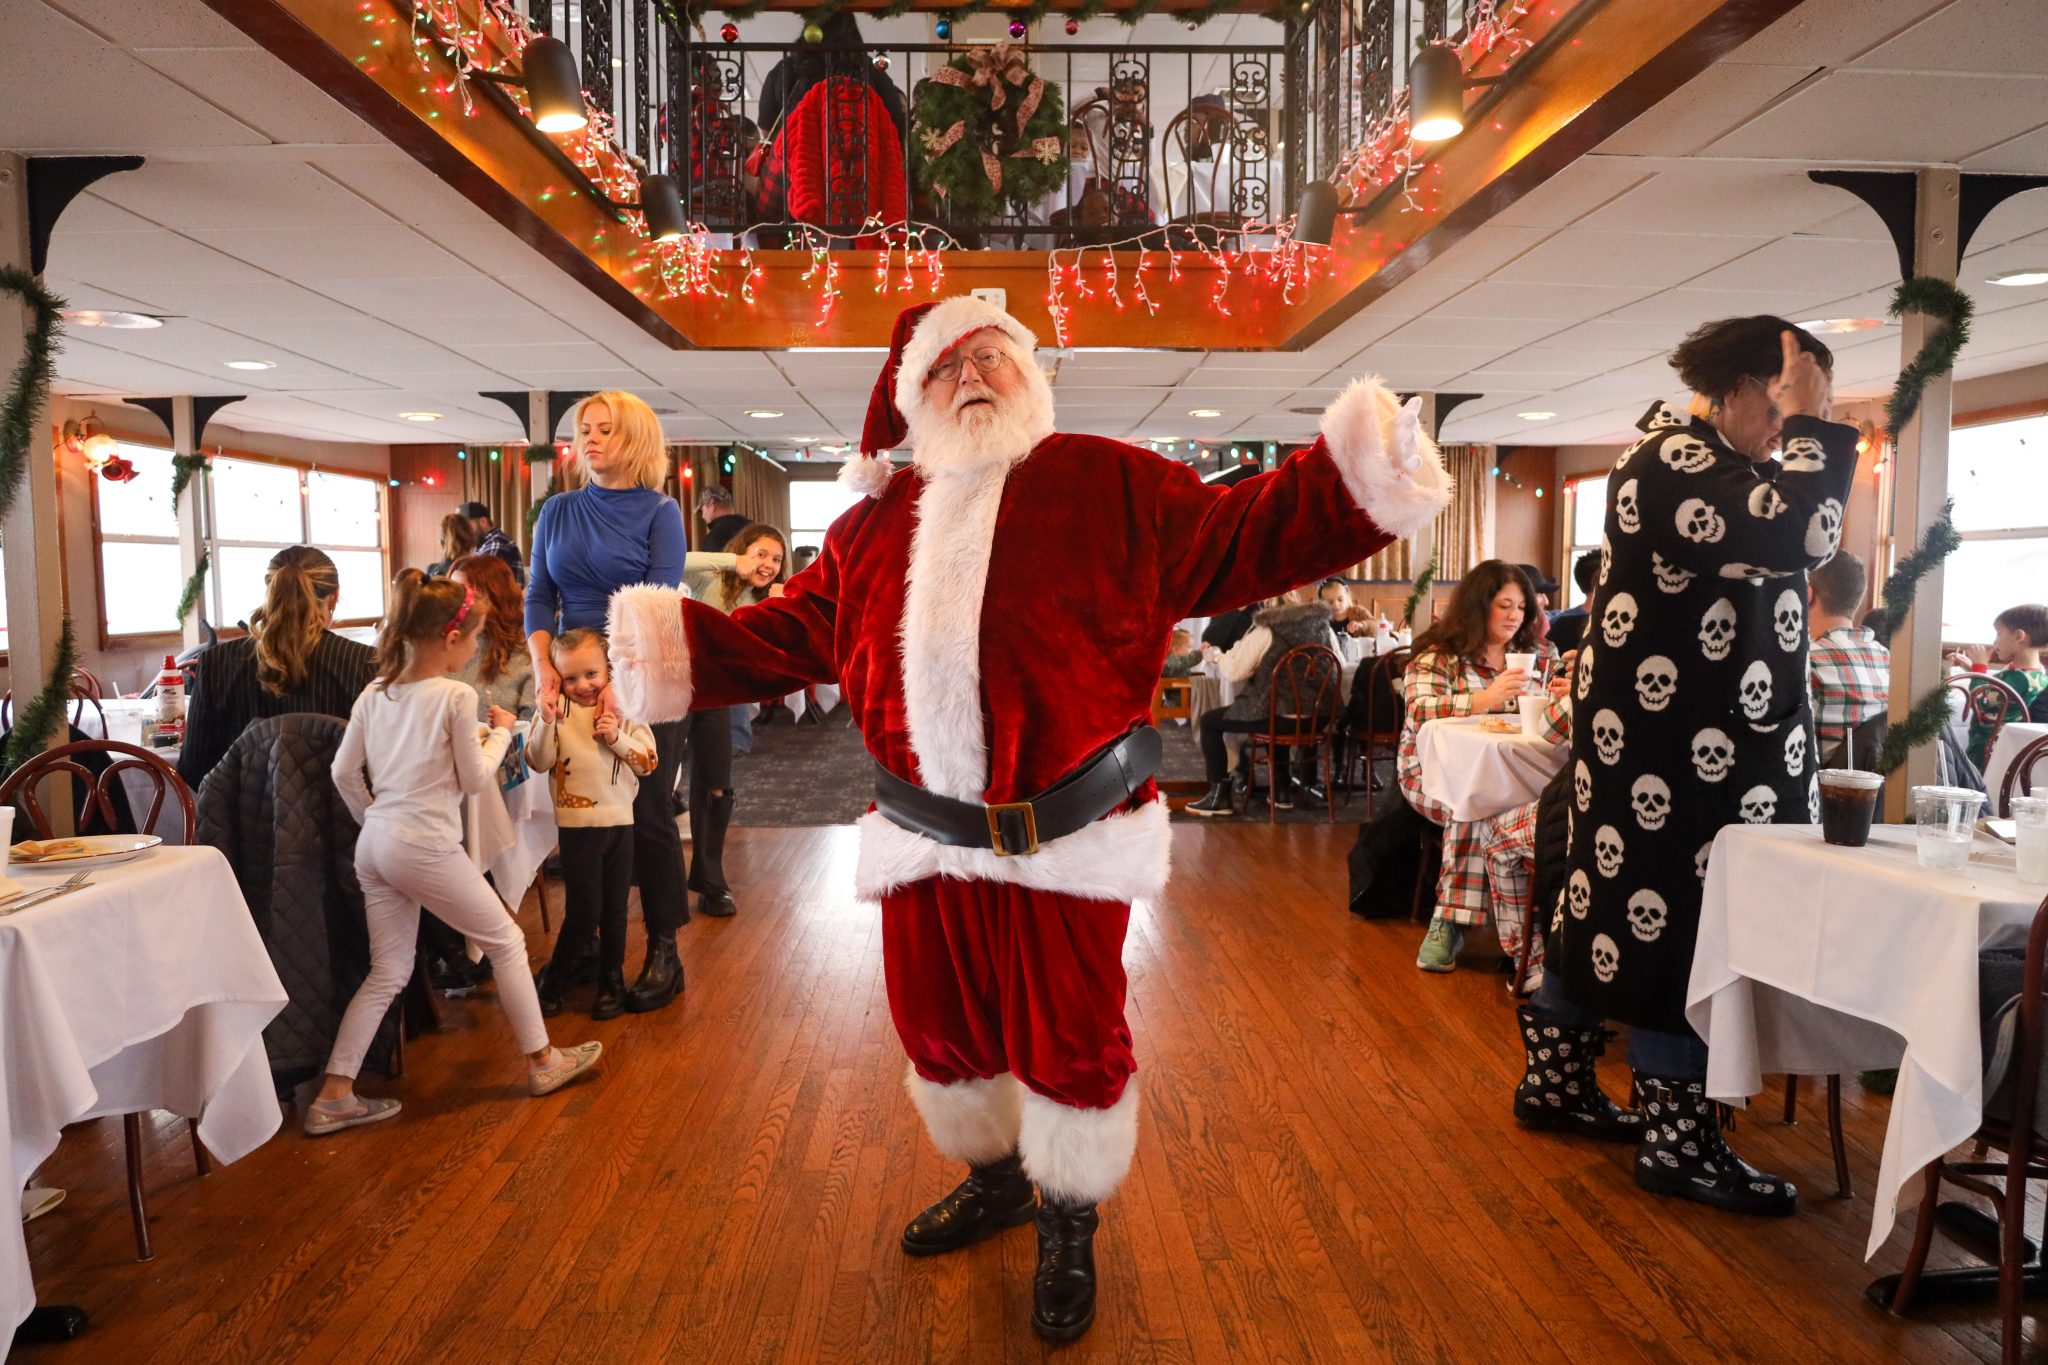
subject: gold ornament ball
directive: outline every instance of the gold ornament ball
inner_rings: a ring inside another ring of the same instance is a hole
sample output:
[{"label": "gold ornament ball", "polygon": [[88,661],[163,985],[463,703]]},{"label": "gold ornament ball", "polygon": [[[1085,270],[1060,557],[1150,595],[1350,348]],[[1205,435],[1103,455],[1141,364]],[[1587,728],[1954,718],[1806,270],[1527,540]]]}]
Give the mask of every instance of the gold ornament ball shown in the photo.
[{"label": "gold ornament ball", "polygon": [[810,44],[817,44],[823,41],[823,34],[822,27],[814,22],[805,25],[802,32],[803,41]]}]

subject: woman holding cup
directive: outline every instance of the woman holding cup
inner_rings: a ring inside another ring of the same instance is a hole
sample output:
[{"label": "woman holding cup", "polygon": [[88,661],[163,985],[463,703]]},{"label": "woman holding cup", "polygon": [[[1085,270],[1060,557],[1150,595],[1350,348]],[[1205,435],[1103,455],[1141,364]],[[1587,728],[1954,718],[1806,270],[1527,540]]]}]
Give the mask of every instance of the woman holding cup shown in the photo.
[{"label": "woman holding cup", "polygon": [[[1555,651],[1536,634],[1535,594],[1518,566],[1490,559],[1473,568],[1459,583],[1440,618],[1418,640],[1403,687],[1406,714],[1397,755],[1397,777],[1404,796],[1416,811],[1444,829],[1442,865],[1434,912],[1416,960],[1420,970],[1441,973],[1452,972],[1465,927],[1485,923],[1489,916],[1485,859],[1479,825],[1453,819],[1449,808],[1427,796],[1421,788],[1417,734],[1422,724],[1435,719],[1500,712],[1520,716],[1520,697],[1529,693],[1546,702],[1538,679],[1555,658]],[[1496,924],[1502,948],[1512,955],[1519,949],[1520,922]]]}]

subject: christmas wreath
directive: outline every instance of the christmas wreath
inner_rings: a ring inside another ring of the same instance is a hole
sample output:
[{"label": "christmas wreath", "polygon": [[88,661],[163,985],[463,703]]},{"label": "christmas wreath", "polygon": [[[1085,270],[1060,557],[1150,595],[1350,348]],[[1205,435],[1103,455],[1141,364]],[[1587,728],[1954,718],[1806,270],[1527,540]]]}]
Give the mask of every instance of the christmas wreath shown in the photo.
[{"label": "christmas wreath", "polygon": [[1021,210],[1066,185],[1069,168],[1064,110],[1058,89],[1032,72],[1021,48],[1005,43],[964,53],[919,85],[913,105],[913,134],[922,153],[916,165],[918,187],[966,219],[986,219],[996,217],[1004,207]]}]

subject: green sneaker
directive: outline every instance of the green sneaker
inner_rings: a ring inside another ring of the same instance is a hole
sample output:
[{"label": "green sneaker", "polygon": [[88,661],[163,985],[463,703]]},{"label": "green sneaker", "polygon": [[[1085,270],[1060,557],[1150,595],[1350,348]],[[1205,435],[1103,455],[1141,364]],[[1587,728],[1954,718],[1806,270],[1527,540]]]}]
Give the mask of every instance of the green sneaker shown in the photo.
[{"label": "green sneaker", "polygon": [[1437,973],[1448,973],[1455,970],[1455,957],[1462,945],[1462,929],[1444,920],[1432,918],[1415,963],[1421,970]]}]

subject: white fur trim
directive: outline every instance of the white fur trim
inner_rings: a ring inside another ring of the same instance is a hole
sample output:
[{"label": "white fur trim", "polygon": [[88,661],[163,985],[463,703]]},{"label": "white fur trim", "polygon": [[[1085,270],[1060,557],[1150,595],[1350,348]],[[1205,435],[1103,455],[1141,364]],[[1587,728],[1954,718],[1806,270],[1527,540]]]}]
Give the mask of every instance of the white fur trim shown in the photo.
[{"label": "white fur trim", "polygon": [[620,588],[610,598],[607,630],[615,693],[625,714],[631,720],[651,724],[680,719],[689,713],[692,688],[690,661],[681,605],[688,595],[680,589],[643,584]]},{"label": "white fur trim", "polygon": [[1098,1203],[1112,1195],[1130,1168],[1135,1151],[1138,1121],[1138,1089],[1129,1083],[1116,1103],[1106,1109],[1080,1109],[1028,1092],[1024,1095],[1019,1147],[1025,1169],[1043,1193],[1063,1203]]},{"label": "white fur trim", "polygon": [[879,812],[868,812],[859,822],[861,837],[856,869],[856,896],[874,902],[896,889],[934,876],[1005,883],[1084,898],[1122,902],[1153,901],[1163,892],[1170,872],[1171,829],[1163,800],[1105,818],[1062,838],[1043,844],[1036,854],[999,858],[992,850],[944,845],[894,824]]},{"label": "white fur trim", "polygon": [[1403,406],[1378,378],[1355,380],[1325,412],[1320,428],[1327,447],[1353,500],[1383,531],[1400,538],[1410,537],[1431,522],[1449,502],[1453,484],[1443,467],[1437,445],[1420,427],[1420,398]]},{"label": "white fur trim", "polygon": [[842,465],[837,481],[855,494],[872,499],[878,499],[883,495],[894,472],[894,466],[885,454],[863,454],[848,458]]},{"label": "white fur trim", "polygon": [[986,1080],[972,1079],[944,1085],[919,1077],[913,1067],[906,1067],[905,1086],[935,1148],[949,1159],[972,1164],[986,1164],[1015,1153],[1021,1130],[1023,1086],[1008,1072]]},{"label": "white fur trim", "polygon": [[924,380],[941,355],[968,334],[986,327],[1002,331],[1023,354],[1015,358],[1029,364],[1039,342],[1029,328],[1008,313],[968,294],[944,299],[918,322],[904,348],[894,386],[893,398],[908,427],[914,430],[923,406]]},{"label": "white fur trim", "polygon": [[983,464],[927,476],[919,491],[900,634],[903,665],[905,721],[924,787],[955,800],[981,801],[987,781],[988,758],[980,683],[979,631],[994,529],[1009,465]]}]

